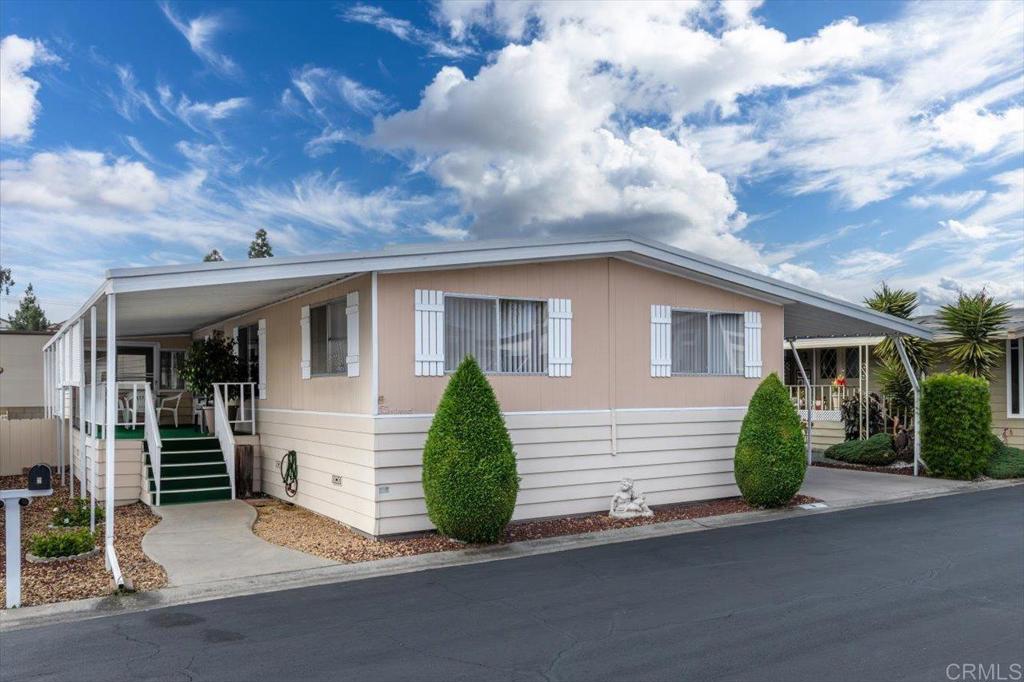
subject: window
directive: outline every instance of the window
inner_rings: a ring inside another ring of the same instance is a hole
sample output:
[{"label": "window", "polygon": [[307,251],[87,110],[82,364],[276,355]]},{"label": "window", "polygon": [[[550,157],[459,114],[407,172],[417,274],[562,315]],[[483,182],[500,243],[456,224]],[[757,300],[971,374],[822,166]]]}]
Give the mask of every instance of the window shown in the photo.
[{"label": "window", "polygon": [[485,372],[515,374],[539,374],[547,372],[547,303],[542,301],[460,296],[444,296],[445,371],[454,371],[466,356],[472,354]]},{"label": "window", "polygon": [[1024,417],[1024,338],[1016,338],[1007,340],[1007,415],[1011,417]]},{"label": "window", "polygon": [[860,378],[860,349],[857,347],[845,348],[845,376],[848,378]]},{"label": "window", "polygon": [[744,371],[744,314],[682,311],[672,311],[671,331],[672,335],[672,373],[678,374],[742,375]]},{"label": "window", "polygon": [[328,375],[347,374],[347,334],[346,307],[343,299],[319,306],[310,308],[311,374],[316,375]]},{"label": "window", "polygon": [[179,375],[179,367],[181,366],[185,353],[183,350],[161,350],[160,355],[160,379],[159,384],[162,389],[185,390],[184,382]]},{"label": "window", "polygon": [[836,378],[837,374],[838,355],[836,349],[831,348],[821,349],[819,353],[819,378],[824,379],[831,380]]},{"label": "window", "polygon": [[237,354],[241,370],[240,381],[247,382],[259,383],[259,348],[258,325],[254,324],[238,328],[237,347]]}]

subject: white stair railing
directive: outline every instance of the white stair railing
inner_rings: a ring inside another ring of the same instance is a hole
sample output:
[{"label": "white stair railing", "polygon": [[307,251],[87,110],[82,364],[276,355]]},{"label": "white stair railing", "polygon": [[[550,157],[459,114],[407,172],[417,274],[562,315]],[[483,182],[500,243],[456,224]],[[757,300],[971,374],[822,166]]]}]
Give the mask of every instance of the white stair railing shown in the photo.
[{"label": "white stair railing", "polygon": [[162,441],[160,435],[158,418],[155,408],[151,386],[146,382],[144,392],[144,408],[145,412],[144,427],[144,432],[151,469],[155,485],[155,506],[159,506],[161,489],[161,457]]},{"label": "white stair railing", "polygon": [[222,394],[222,389],[227,390],[224,384],[214,384],[214,419],[216,436],[219,441],[227,470],[231,492],[231,499],[235,499],[235,440],[228,414],[225,398]]}]

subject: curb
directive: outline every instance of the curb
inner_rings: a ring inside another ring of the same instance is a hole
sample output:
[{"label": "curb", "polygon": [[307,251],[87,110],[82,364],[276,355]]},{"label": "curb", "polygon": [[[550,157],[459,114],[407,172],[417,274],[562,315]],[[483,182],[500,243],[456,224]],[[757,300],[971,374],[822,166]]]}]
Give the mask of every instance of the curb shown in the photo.
[{"label": "curb", "polygon": [[898,498],[870,499],[818,509],[806,510],[797,507],[736,513],[690,520],[681,520],[595,532],[522,541],[509,544],[440,552],[269,574],[190,585],[165,587],[155,591],[100,597],[0,611],[0,632],[19,630],[228,598],[403,574],[435,569],[522,558],[584,548],[726,528],[891,504],[896,504],[948,496],[1024,485],[1024,481],[1018,480],[970,482],[958,486],[921,490]]}]

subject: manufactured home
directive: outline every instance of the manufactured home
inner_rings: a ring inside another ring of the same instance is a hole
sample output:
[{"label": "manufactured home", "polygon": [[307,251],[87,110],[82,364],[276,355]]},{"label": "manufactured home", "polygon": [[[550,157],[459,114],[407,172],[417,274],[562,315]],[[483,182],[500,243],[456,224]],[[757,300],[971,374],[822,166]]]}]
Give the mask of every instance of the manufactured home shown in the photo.
[{"label": "manufactured home", "polygon": [[[429,529],[420,478],[421,448],[449,375],[467,354],[474,354],[495,389],[515,446],[521,483],[514,519],[602,511],[621,477],[637,479],[651,505],[734,496],[733,451],[749,399],[765,375],[784,372],[782,346],[785,339],[901,335],[932,336],[925,327],[653,241],[628,236],[399,246],[380,251],[110,270],[100,286],[45,348],[49,412],[64,414],[75,479],[120,503],[141,499],[154,504],[232,497],[235,445],[254,445],[262,492],[286,499],[280,466],[285,453],[295,451],[299,481],[291,501],[374,537]],[[238,387],[220,386],[214,395],[215,437],[198,435],[175,366],[191,341],[219,333],[234,339],[247,375]],[[74,395],[71,409],[59,396]]]},{"label": "manufactured home", "polygon": [[[855,395],[862,396],[869,392],[879,394],[884,408],[888,405],[888,397],[881,394],[878,378],[880,369],[875,348],[884,339],[883,335],[856,337],[838,337],[797,339],[794,344],[810,381],[809,393],[805,389],[798,371],[796,359],[786,345],[785,354],[785,381],[795,402],[803,408],[806,394],[810,396],[814,417],[813,443],[817,450],[843,441],[845,437],[840,408],[843,402]],[[1024,449],[1024,308],[1013,308],[1007,321],[992,337],[1001,347],[1001,352],[990,379],[990,400],[993,433],[1011,446]],[[917,317],[915,322],[933,332],[936,352],[935,371],[947,371],[949,362],[945,357],[945,349],[951,338],[936,315]]]}]

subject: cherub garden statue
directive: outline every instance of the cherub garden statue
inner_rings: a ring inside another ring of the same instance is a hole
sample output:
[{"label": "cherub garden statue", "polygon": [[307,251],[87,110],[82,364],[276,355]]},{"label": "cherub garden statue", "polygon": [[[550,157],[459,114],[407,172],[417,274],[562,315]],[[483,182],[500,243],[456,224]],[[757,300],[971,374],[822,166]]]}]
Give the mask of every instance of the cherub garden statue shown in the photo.
[{"label": "cherub garden statue", "polygon": [[620,488],[613,496],[611,501],[609,515],[614,518],[624,518],[647,517],[653,516],[653,512],[646,503],[644,496],[635,490],[633,479],[625,478],[620,481]]}]

